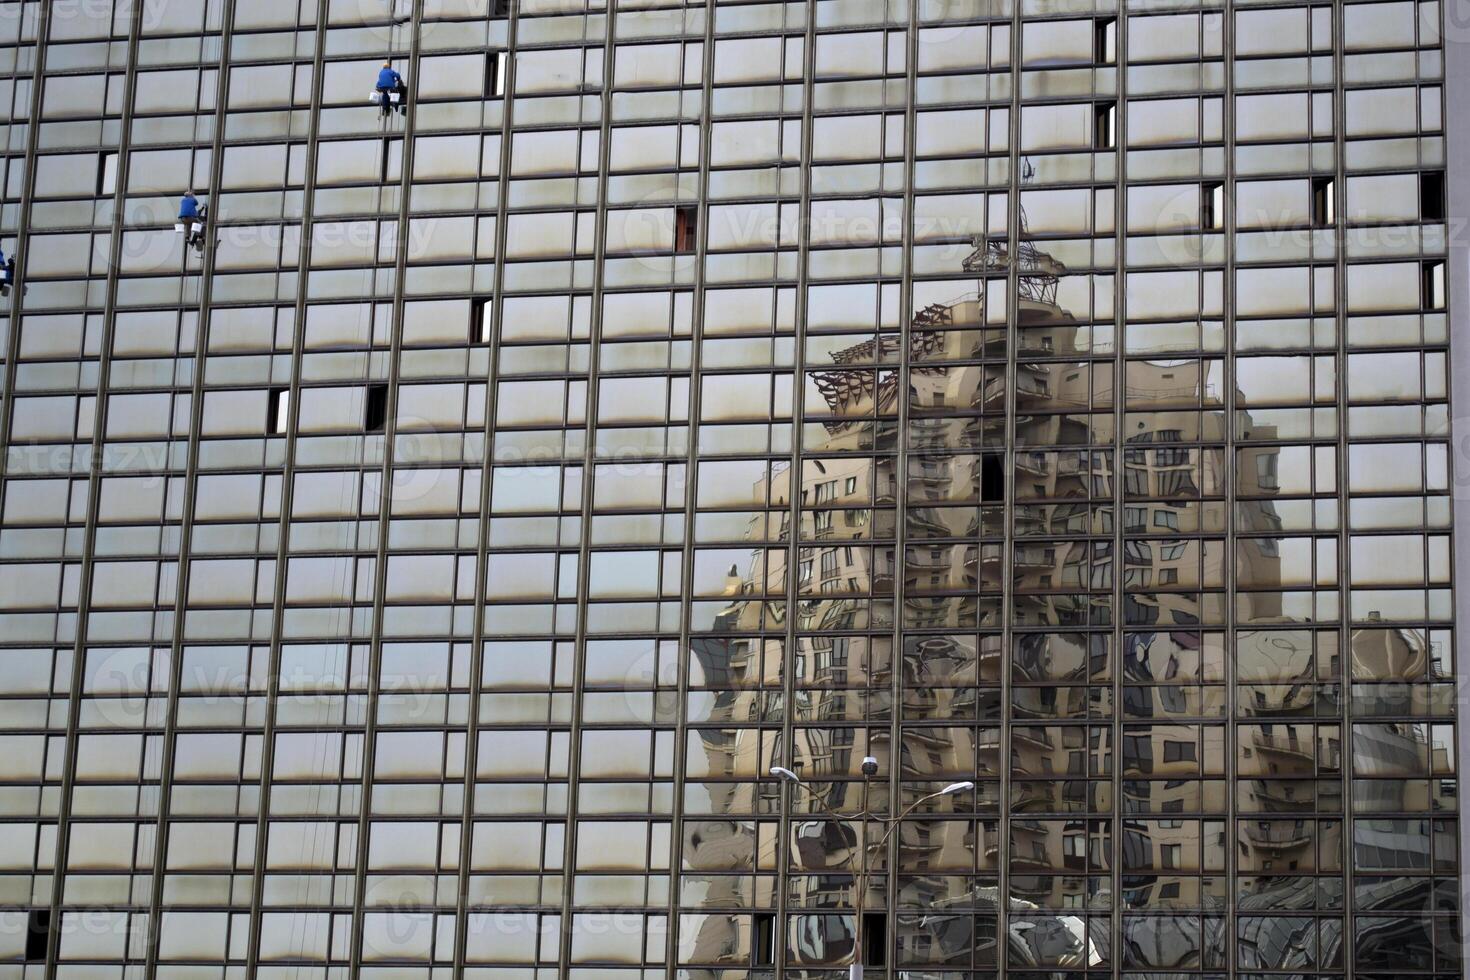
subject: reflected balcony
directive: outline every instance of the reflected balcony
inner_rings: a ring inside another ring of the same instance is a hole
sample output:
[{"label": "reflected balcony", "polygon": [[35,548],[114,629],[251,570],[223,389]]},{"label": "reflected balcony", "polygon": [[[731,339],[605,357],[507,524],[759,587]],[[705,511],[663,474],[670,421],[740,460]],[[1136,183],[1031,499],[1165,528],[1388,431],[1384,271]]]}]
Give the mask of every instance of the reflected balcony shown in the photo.
[{"label": "reflected balcony", "polygon": [[1253,734],[1252,742],[1260,751],[1289,756],[1311,762],[1315,761],[1315,748],[1312,740],[1299,738],[1295,734],[1280,736],[1258,731]]}]

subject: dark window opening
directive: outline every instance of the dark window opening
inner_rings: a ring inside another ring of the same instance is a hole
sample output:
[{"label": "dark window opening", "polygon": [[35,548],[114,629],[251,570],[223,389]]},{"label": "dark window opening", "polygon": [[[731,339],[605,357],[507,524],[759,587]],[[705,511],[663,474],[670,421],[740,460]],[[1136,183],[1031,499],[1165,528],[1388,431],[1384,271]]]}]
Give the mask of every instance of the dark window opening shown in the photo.
[{"label": "dark window opening", "polygon": [[1094,59],[1095,63],[1101,65],[1111,65],[1116,63],[1116,18],[1106,18],[1095,21],[1095,36]]},{"label": "dark window opening", "polygon": [[752,946],[753,966],[773,966],[775,957],[775,913],[755,913],[753,917],[753,927]]},{"label": "dark window opening", "polygon": [[24,958],[26,962],[45,962],[49,945],[51,914],[50,909],[36,909],[30,911],[28,918]]},{"label": "dark window opening", "polygon": [[1094,149],[1109,149],[1114,148],[1116,111],[1116,103],[1102,103],[1095,106],[1094,115]]},{"label": "dark window opening", "polygon": [[1422,269],[1421,296],[1421,304],[1425,310],[1439,310],[1445,307],[1445,286],[1444,263],[1440,261],[1423,263]]},{"label": "dark window opening", "polygon": [[693,253],[696,248],[696,241],[698,222],[696,206],[691,205],[676,207],[676,214],[674,244],[675,251],[679,253]]},{"label": "dark window opening", "polygon": [[885,912],[864,912],[863,916],[862,929],[862,964],[866,967],[882,967],[886,964],[887,936],[887,918]]},{"label": "dark window opening", "polygon": [[268,434],[286,434],[289,420],[289,389],[283,388],[278,388],[270,390],[269,403]]},{"label": "dark window opening", "polygon": [[1444,221],[1446,216],[1445,195],[1445,176],[1443,171],[1431,171],[1420,174],[1420,216],[1422,221]]},{"label": "dark window opening", "polygon": [[368,387],[366,400],[364,422],[364,432],[383,432],[386,424],[388,400],[388,386],[384,384],[375,384]]},{"label": "dark window opening", "polygon": [[382,149],[380,161],[380,183],[388,183],[389,163],[392,141],[386,138],[382,142]]},{"label": "dark window opening", "polygon": [[486,53],[485,96],[492,98],[504,96],[505,75],[507,59],[502,51],[492,51]]},{"label": "dark window opening", "polygon": [[981,457],[980,489],[980,499],[985,502],[1002,502],[1005,498],[1005,486],[1003,458],[1000,454],[988,454]]},{"label": "dark window opening", "polygon": [[1207,230],[1216,230],[1223,227],[1224,219],[1224,191],[1223,184],[1216,182],[1202,184],[1201,193],[1201,228]]},{"label": "dark window opening", "polygon": [[1335,189],[1333,177],[1319,177],[1312,180],[1312,196],[1313,224],[1317,226],[1329,226],[1335,222]]},{"label": "dark window opening", "polygon": [[492,0],[490,15],[497,18],[510,17],[511,0]]}]

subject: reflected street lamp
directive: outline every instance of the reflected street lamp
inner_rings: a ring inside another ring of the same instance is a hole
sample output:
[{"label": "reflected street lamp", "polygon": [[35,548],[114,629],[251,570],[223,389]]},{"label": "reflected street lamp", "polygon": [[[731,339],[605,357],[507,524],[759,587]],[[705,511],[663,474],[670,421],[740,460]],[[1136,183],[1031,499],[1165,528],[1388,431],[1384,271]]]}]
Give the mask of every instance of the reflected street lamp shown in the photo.
[{"label": "reflected street lamp", "polygon": [[[883,821],[888,827],[873,849],[882,851],[894,831],[911,812],[924,803],[939,798],[973,790],[976,783],[967,780],[951,783],[937,791],[918,798],[895,817],[880,817],[867,810],[867,796],[868,782],[878,771],[877,759],[870,756],[863,759],[864,793],[862,809],[857,815],[860,822],[859,835],[859,872],[855,879],[856,894],[853,945],[853,960],[849,968],[849,980],[863,980],[863,937],[864,901],[868,885],[866,829],[869,818]],[[849,819],[832,812],[825,801],[801,779],[795,771],[781,766],[771,766],[768,773],[795,789],[802,789],[818,802],[826,815],[839,821]]]}]

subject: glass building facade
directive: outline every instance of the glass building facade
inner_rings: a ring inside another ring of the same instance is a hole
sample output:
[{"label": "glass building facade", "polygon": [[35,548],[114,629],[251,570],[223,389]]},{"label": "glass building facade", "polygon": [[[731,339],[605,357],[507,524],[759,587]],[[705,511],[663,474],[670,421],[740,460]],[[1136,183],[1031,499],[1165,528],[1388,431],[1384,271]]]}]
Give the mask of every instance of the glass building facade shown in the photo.
[{"label": "glass building facade", "polygon": [[[1438,0],[791,0],[6,0],[0,3],[0,237],[21,283],[0,304],[0,980],[448,980],[839,980],[858,959],[871,980],[1173,980],[1462,975],[1454,515],[1463,481],[1451,437],[1451,307],[1470,308],[1461,188],[1465,13]],[[406,77],[411,108],[383,116],[368,98],[385,57]],[[199,252],[173,227],[178,198],[192,186],[212,212]]]}]

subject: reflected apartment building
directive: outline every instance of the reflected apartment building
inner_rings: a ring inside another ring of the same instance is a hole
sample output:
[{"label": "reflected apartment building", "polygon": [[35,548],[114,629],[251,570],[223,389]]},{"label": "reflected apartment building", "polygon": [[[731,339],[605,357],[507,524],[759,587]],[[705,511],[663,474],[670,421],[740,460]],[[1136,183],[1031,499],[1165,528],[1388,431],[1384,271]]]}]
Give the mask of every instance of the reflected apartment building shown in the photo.
[{"label": "reflected apartment building", "polygon": [[[1276,432],[1243,407],[1228,415],[1218,366],[1167,356],[1126,365],[1128,396],[1156,409],[1130,418],[1123,437],[1123,581],[1139,591],[1127,622],[1152,628],[1127,634],[1115,658],[1107,635],[1018,631],[1008,657],[997,636],[957,637],[954,632],[1002,625],[1001,594],[1010,591],[1017,625],[1078,627],[1098,614],[1087,594],[1111,592],[1114,450],[1055,448],[1113,443],[1113,416],[1087,413],[1114,405],[1112,366],[1079,363],[1077,320],[1055,301],[1065,266],[1023,238],[1014,430],[985,419],[985,407],[1007,405],[1006,377],[984,363],[1005,357],[1003,332],[986,332],[983,297],[918,309],[910,331],[903,609],[894,609],[897,438],[882,422],[899,411],[899,338],[890,335],[827,353],[834,365],[810,376],[828,411],[796,484],[785,467],[755,481],[753,500],[799,501],[796,628],[813,633],[903,624],[898,666],[888,638],[797,636],[794,658],[754,640],[713,639],[693,652],[704,682],[728,689],[699,721],[741,724],[790,712],[802,724],[799,741],[760,745],[756,730],[704,743],[711,771],[737,772],[761,759],[786,759],[821,785],[779,841],[754,842],[758,864],[785,869],[791,915],[785,942],[798,963],[825,966],[855,959],[851,910],[865,881],[864,908],[886,909],[886,879],[898,875],[895,947],[917,973],[979,967],[1105,969],[1120,952],[1129,965],[1220,970],[1226,961],[1232,868],[1239,910],[1255,912],[1238,929],[1239,968],[1270,970],[1341,961],[1342,929],[1298,914],[1340,903],[1343,850],[1341,726],[1309,721],[1341,696],[1335,637],[1294,630],[1242,630],[1234,657],[1250,663],[1239,687],[1238,726],[1186,723],[1229,716],[1225,639],[1198,626],[1225,620],[1223,585],[1224,565],[1233,557],[1237,584],[1261,591],[1283,589],[1282,554],[1273,537],[1242,537],[1229,558],[1220,543],[1172,537],[1224,529],[1225,443],[1230,424],[1260,440],[1236,459],[1233,518],[1243,531],[1279,531]],[[862,858],[859,841],[882,837],[884,812],[860,827],[873,805],[856,765],[868,753],[902,780],[899,801],[944,778],[979,775],[978,819],[958,807],[898,827],[895,870],[886,852]],[[1363,777],[1408,772],[1453,773],[1448,727],[1431,747],[1429,725],[1356,725],[1355,772]],[[1406,683],[1434,676],[1422,632],[1361,628],[1350,635],[1357,676]],[[764,604],[744,597],[782,593],[788,566],[756,548],[748,565],[733,562],[715,634],[754,630]],[[1354,792],[1389,793],[1383,812],[1429,813],[1453,807],[1453,787],[1443,781],[1355,780]],[[711,949],[761,948],[775,923],[757,917],[742,936],[735,916],[704,919],[698,942]],[[1296,623],[1279,591],[1238,592],[1242,617],[1265,626]],[[1355,847],[1366,852],[1383,832],[1429,859],[1429,836],[1410,822],[1359,833]],[[701,871],[730,871],[729,852],[696,839],[685,858]],[[1004,250],[980,240],[965,270],[1008,263]],[[1016,541],[1009,570],[1000,546],[1009,485]],[[1238,822],[1158,816],[1228,812],[1233,772]],[[1420,938],[1390,931],[1364,940],[1369,949]],[[1013,481],[1002,470],[1001,440],[1016,444]],[[1006,943],[997,944],[1000,895],[1009,895]],[[999,883],[1002,826],[1009,841],[1005,891]],[[759,692],[783,684],[772,663],[792,668],[791,689]],[[1130,914],[1131,909],[1200,909],[1202,914]],[[1122,727],[1051,722],[1119,717]],[[978,718],[976,728],[921,723]],[[997,699],[1006,669],[1012,686],[1006,706]],[[865,950],[868,966],[884,966],[883,952]],[[886,912],[876,912],[867,924],[889,929]],[[1105,687],[1117,672],[1116,712]],[[1121,934],[1106,912],[1121,907]]]},{"label": "reflected apartment building", "polygon": [[[0,292],[0,980],[850,980],[1021,980],[1445,980],[1465,975],[1456,570],[1463,451],[1450,436],[1470,265],[1455,224],[1465,210],[1465,55],[1454,4],[1430,0],[0,0],[0,248],[16,261],[17,288]],[[406,83],[403,111],[384,113],[367,99],[385,60]],[[196,246],[174,229],[181,196],[208,206]]]}]

